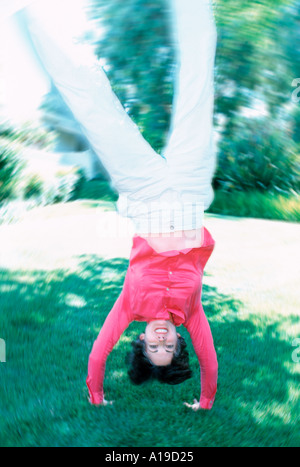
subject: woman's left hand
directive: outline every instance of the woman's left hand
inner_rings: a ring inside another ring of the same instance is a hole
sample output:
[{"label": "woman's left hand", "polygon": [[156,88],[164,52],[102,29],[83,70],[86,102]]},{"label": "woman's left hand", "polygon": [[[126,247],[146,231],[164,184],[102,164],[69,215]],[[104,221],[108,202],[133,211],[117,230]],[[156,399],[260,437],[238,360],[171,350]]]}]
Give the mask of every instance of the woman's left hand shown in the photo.
[{"label": "woman's left hand", "polygon": [[190,408],[194,411],[202,410],[201,409],[200,402],[195,399],[194,398],[194,402],[193,404],[189,404],[186,402],[184,402],[184,405],[189,408]]}]

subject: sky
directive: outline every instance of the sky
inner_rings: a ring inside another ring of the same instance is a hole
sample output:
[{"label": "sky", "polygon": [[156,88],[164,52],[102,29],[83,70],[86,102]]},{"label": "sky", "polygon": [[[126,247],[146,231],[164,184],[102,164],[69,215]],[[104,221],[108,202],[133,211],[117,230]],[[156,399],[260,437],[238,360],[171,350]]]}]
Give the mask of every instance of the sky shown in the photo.
[{"label": "sky", "polygon": [[[15,122],[20,122],[28,120],[34,117],[39,106],[42,98],[49,90],[50,82],[49,78],[44,73],[20,29],[16,14],[1,24],[0,35],[1,44],[5,44],[0,53],[0,73],[1,79],[0,102],[4,107],[6,117]],[[66,37],[70,35],[74,36],[88,28],[88,24],[83,10],[87,0],[42,0],[37,7],[42,21],[48,23],[49,28],[63,20]]]}]

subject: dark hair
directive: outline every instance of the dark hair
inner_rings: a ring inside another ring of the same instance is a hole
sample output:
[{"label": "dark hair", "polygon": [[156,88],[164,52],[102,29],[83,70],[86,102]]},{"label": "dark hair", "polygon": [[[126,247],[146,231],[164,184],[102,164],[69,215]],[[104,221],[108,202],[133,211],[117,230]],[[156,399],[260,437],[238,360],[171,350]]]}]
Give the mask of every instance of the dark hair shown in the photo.
[{"label": "dark hair", "polygon": [[178,339],[178,345],[171,364],[164,366],[155,366],[148,357],[146,353],[145,341],[140,339],[139,337],[134,341],[131,344],[133,348],[131,352],[127,354],[127,362],[129,366],[128,374],[131,382],[137,385],[140,385],[151,379],[156,379],[161,382],[173,385],[179,384],[192,377],[192,372],[189,365],[189,356],[185,340],[180,336]]}]

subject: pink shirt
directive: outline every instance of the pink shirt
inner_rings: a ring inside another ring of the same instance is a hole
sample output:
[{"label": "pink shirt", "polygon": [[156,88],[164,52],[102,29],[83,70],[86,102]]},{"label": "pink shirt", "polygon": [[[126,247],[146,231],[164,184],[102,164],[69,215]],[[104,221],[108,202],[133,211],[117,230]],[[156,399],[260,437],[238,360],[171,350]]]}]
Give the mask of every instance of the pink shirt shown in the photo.
[{"label": "pink shirt", "polygon": [[158,319],[167,320],[171,319],[176,326],[184,325],[190,334],[194,349],[197,355],[201,370],[201,389],[200,406],[205,409],[211,409],[214,401],[217,388],[218,368],[217,358],[209,325],[201,303],[202,282],[204,268],[213,250],[215,243],[208,230],[204,229],[203,243],[201,247],[184,249],[179,251],[174,250],[158,253],[151,247],[145,239],[137,235],[133,236],[133,246],[131,251],[130,260],[122,291],[109,314],[93,347],[89,360],[87,383],[92,404],[101,404],[104,398],[103,385],[106,361],[108,356],[124,331],[132,321],[148,322]]}]

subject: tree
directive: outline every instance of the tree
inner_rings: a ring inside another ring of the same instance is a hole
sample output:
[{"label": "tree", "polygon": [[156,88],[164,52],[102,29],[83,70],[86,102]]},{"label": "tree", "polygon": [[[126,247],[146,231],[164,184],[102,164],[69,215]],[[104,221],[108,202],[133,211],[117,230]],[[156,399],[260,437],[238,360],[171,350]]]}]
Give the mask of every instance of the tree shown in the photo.
[{"label": "tree", "polygon": [[[253,110],[254,102],[258,101],[266,109],[267,117],[270,121],[270,129],[273,139],[277,135],[279,139],[275,146],[280,147],[283,140],[291,135],[295,141],[299,140],[299,106],[290,108],[292,91],[292,79],[300,76],[299,34],[300,0],[223,0],[216,0],[214,5],[218,34],[218,46],[216,60],[215,89],[215,124],[223,141],[227,144],[230,140],[238,145],[238,134],[249,135],[249,128],[256,132],[264,141],[268,139],[259,125],[255,122],[251,125],[250,118],[243,118],[245,110]],[[97,56],[102,59],[109,78],[117,95],[150,144],[159,152],[164,145],[169,126],[172,109],[175,57],[170,32],[170,17],[168,13],[168,0],[109,0],[91,0],[91,16],[105,32],[96,43]],[[294,158],[294,146],[287,145],[282,151],[281,158],[288,161]],[[243,151],[251,157],[251,144],[244,141]],[[260,151],[266,151],[266,144],[261,144]],[[219,158],[224,156],[224,151],[220,150]],[[273,123],[279,131],[273,132]],[[281,123],[283,134],[279,135]],[[236,150],[230,145],[231,150],[236,154]]]},{"label": "tree", "polygon": [[18,128],[7,122],[2,122],[0,125],[0,204],[5,200],[9,200],[17,195],[18,184],[25,164],[22,160],[22,152],[25,146],[32,146],[45,148],[50,147],[53,143],[54,134],[47,133],[36,124],[30,123],[24,124]]},{"label": "tree", "polygon": [[105,69],[115,92],[132,118],[139,126],[147,141],[159,152],[162,148],[169,128],[172,104],[174,63],[174,51],[171,42],[167,2],[160,0],[109,0],[92,0],[91,5],[91,16],[99,22],[99,27],[104,28],[106,34],[95,44],[98,57],[105,61],[106,65]]},{"label": "tree", "polygon": [[0,145],[0,203],[7,199],[13,198],[15,188],[17,183],[19,179],[20,169],[20,164],[15,152],[13,150]]}]

